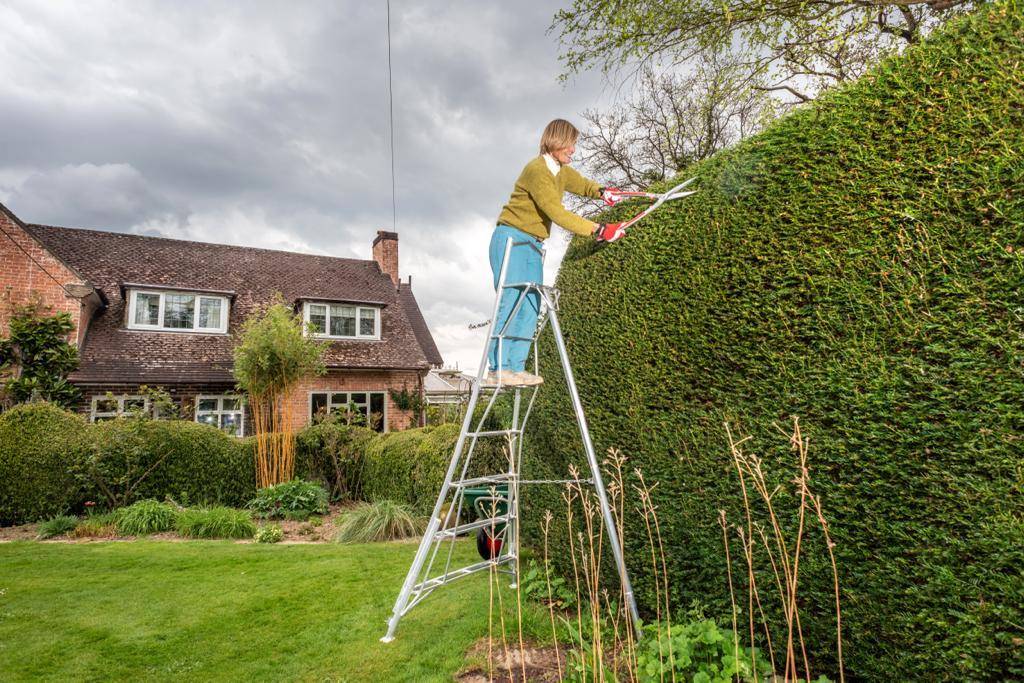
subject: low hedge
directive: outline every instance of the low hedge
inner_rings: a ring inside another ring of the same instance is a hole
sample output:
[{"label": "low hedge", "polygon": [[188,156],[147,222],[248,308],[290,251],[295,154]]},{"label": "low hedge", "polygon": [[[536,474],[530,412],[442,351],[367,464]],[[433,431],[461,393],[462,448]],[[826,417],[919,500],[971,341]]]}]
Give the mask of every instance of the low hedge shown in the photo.
[{"label": "low hedge", "polygon": [[82,492],[72,472],[73,463],[87,447],[87,432],[89,425],[79,416],[47,403],[33,403],[19,406],[0,414],[0,525],[20,524],[61,515],[75,508],[82,500]]},{"label": "low hedge", "polygon": [[[425,514],[432,511],[444,480],[461,426],[451,424],[377,435],[366,448],[366,465],[364,469],[363,497],[370,501],[387,499],[411,505],[416,512]],[[496,439],[484,439],[478,445],[467,473],[468,477],[507,471],[507,460],[501,445]]]},{"label": "low hedge", "polygon": [[[779,120],[761,134],[690,169],[700,193],[651,214],[621,242],[599,248],[587,239],[575,239],[562,262],[560,320],[599,457],[609,447],[621,448],[655,488],[676,611],[698,599],[728,617],[731,603],[718,510],[735,523],[744,520],[743,503],[723,423],[729,422],[735,435],[754,437],[744,447],[762,456],[780,509],[793,502],[792,480],[798,473],[787,439],[776,430],[798,414],[810,443],[811,482],[829,519],[840,573],[847,678],[862,680],[1024,680],[1024,498],[1021,457],[1024,447],[1024,191],[1024,15],[1018,2],[996,2],[948,25],[860,79]],[[540,361],[546,382],[534,410],[527,474],[560,477],[581,457],[552,342],[543,338]],[[810,531],[800,566],[801,619],[815,673],[836,671],[832,571],[819,530]],[[626,551],[641,606],[652,615],[656,597],[643,518],[633,514],[626,520]],[[523,510],[534,543],[545,507],[564,520],[561,492],[538,487]],[[625,220],[637,207],[617,207],[601,220]],[[733,577],[746,578],[741,552],[733,548]],[[759,584],[766,601],[776,585],[768,574]],[[788,514],[781,521],[793,539],[796,521]],[[559,552],[564,572],[572,576],[569,554]]]},{"label": "low hedge", "polygon": [[330,421],[322,421],[308,426],[296,434],[296,476],[305,480],[319,482],[327,489],[332,500],[361,500],[366,450],[369,443],[377,436],[377,432],[364,427],[343,425]]},{"label": "low hedge", "polygon": [[104,500],[104,493],[97,479],[121,499],[121,505],[146,498],[162,500],[169,497],[182,504],[243,506],[255,495],[255,473],[250,447],[242,441],[208,425],[185,421],[170,421],[127,418],[97,423],[90,428],[90,451],[77,470],[88,495],[96,500]]}]

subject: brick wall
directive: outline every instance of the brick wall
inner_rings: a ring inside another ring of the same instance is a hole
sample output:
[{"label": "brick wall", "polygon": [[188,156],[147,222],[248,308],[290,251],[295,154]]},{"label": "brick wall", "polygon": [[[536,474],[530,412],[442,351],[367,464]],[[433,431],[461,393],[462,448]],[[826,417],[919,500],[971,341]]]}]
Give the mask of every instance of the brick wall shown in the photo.
[{"label": "brick wall", "polygon": [[393,232],[379,231],[372,245],[373,257],[384,273],[390,276],[396,288],[400,282],[399,272],[398,249],[398,234]]},{"label": "brick wall", "polygon": [[53,313],[67,312],[71,314],[74,329],[68,338],[80,346],[86,329],[80,325],[84,308],[80,300],[67,294],[61,285],[82,283],[81,279],[45,249],[0,207],[0,299],[0,336],[7,336],[10,314],[9,303],[20,304],[28,303],[34,295],[38,295],[44,304],[52,309]]},{"label": "brick wall", "polygon": [[[391,389],[401,391],[403,387],[414,393],[420,390],[420,374],[415,371],[368,371],[330,370],[327,375],[302,381],[289,398],[292,413],[294,430],[299,430],[309,422],[309,394],[314,391],[369,391],[385,392],[385,411],[388,431],[394,431],[419,426],[416,422],[418,416],[412,412],[399,410],[387,392]],[[236,395],[233,383],[191,383],[187,384],[149,385],[153,388],[167,391],[173,401],[178,404],[184,419],[194,419],[194,411],[197,395]],[[82,389],[82,398],[76,410],[89,418],[93,398],[103,398],[109,392],[115,396],[139,394],[139,384],[131,383],[77,385]],[[252,434],[251,412],[246,411],[244,429],[247,436]]]},{"label": "brick wall", "polygon": [[290,398],[294,428],[298,429],[309,421],[309,393],[315,391],[381,391],[385,392],[385,412],[388,432],[419,426],[416,422],[418,416],[411,411],[402,411],[395,405],[388,392],[392,389],[400,391],[405,387],[410,393],[420,392],[423,373],[412,371],[370,371],[330,370],[323,376],[310,378],[301,382]]}]

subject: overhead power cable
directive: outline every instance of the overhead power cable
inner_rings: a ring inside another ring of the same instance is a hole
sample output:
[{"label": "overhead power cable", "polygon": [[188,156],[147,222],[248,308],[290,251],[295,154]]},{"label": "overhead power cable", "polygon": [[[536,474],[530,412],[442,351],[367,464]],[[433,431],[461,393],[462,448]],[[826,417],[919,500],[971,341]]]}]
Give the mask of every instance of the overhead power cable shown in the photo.
[{"label": "overhead power cable", "polygon": [[389,123],[391,170],[392,200],[393,215],[392,228],[396,232],[397,217],[396,202],[395,179],[394,123],[393,112],[392,74],[391,53],[390,7],[390,0],[387,0],[386,6],[387,16],[387,39],[388,61],[388,85],[389,107]]}]

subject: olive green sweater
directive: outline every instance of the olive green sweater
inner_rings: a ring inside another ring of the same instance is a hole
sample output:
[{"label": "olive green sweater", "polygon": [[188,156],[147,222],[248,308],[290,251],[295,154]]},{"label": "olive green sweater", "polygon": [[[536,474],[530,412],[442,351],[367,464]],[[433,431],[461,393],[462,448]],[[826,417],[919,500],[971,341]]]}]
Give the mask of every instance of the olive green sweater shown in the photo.
[{"label": "olive green sweater", "polygon": [[567,191],[578,195],[595,198],[600,197],[600,186],[595,182],[584,177],[570,166],[562,165],[554,176],[546,165],[545,158],[541,155],[528,162],[515,184],[510,200],[503,208],[498,218],[498,223],[511,226],[543,240],[549,236],[552,222],[577,234],[588,235],[592,232],[593,223],[565,209],[562,204],[563,194]]}]

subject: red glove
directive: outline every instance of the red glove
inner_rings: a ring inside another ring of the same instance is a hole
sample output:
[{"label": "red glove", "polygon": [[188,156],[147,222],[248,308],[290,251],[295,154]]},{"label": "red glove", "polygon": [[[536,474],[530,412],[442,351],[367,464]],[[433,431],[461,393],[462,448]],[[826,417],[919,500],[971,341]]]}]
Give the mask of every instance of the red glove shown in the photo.
[{"label": "red glove", "polygon": [[625,234],[625,230],[620,223],[611,223],[607,224],[599,224],[593,233],[598,243],[607,242],[613,242],[622,238]]},{"label": "red glove", "polygon": [[612,206],[622,200],[622,197],[620,196],[621,190],[617,188],[606,187],[600,189],[601,197],[607,206]]}]

